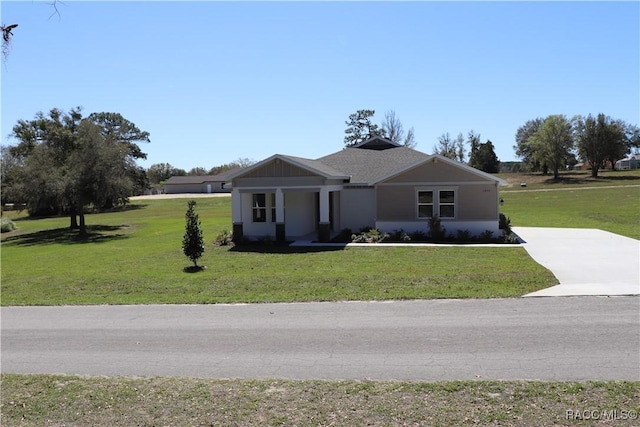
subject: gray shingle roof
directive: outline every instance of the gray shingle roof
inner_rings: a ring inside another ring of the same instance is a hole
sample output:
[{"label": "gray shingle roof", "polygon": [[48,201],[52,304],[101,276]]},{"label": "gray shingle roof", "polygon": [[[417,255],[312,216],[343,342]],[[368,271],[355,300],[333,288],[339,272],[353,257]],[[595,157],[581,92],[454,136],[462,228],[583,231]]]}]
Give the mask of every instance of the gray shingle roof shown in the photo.
[{"label": "gray shingle roof", "polygon": [[284,155],[279,155],[284,159],[290,159],[293,163],[297,163],[308,168],[313,169],[317,171],[322,173],[327,176],[340,177],[350,176],[344,172],[329,165],[319,160],[315,160],[304,158],[292,156]]},{"label": "gray shingle roof", "polygon": [[379,179],[426,159],[429,155],[412,149],[405,146],[399,146],[394,148],[390,148],[383,150],[375,150],[356,148],[346,148],[338,152],[320,158],[316,160],[329,167],[351,176],[351,184],[369,184],[374,183]]}]

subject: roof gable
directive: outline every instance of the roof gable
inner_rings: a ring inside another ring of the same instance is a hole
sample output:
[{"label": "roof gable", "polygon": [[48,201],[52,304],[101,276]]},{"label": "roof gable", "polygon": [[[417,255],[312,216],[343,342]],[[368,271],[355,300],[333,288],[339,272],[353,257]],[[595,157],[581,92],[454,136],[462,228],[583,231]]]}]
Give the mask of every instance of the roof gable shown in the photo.
[{"label": "roof gable", "polygon": [[345,174],[326,165],[316,160],[307,159],[298,157],[277,154],[260,162],[229,175],[227,179],[232,179],[249,177],[253,178],[266,177],[289,177],[320,176],[335,179],[345,179],[349,178]]},{"label": "roof gable", "polygon": [[488,181],[497,183],[501,185],[506,185],[505,181],[499,178],[463,163],[457,161],[437,154],[433,154],[422,160],[414,164],[379,178],[378,182],[396,182],[404,180],[417,181],[424,180],[426,174],[429,181]]}]

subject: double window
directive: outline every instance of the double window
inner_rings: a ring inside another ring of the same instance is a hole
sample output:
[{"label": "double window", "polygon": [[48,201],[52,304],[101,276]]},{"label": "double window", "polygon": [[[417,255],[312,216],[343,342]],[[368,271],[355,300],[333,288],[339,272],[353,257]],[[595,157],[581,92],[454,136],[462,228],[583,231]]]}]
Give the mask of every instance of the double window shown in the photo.
[{"label": "double window", "polygon": [[[275,193],[253,193],[252,210],[252,214],[253,222],[267,222],[267,212],[270,212],[271,218],[271,222],[276,222],[276,208]],[[267,205],[267,199],[270,202]],[[270,197],[266,198],[268,194]]]},{"label": "double window", "polygon": [[432,190],[419,190],[417,194],[417,200],[418,218],[430,218],[435,215],[441,218],[446,218],[450,219],[455,218],[456,210],[456,197],[454,189],[437,189]]}]

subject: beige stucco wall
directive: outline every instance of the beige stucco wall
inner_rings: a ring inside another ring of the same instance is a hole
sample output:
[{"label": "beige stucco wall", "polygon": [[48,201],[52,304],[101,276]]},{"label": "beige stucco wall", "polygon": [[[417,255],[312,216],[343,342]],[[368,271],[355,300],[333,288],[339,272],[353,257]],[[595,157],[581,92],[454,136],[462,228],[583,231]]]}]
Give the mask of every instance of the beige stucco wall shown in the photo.
[{"label": "beige stucco wall", "polygon": [[457,207],[458,211],[457,216],[459,220],[487,220],[498,219],[499,212],[498,203],[498,195],[496,185],[488,184],[486,185],[463,185],[459,186],[458,195],[458,202]]},{"label": "beige stucco wall", "polygon": [[440,189],[454,189],[456,193],[456,220],[493,220],[498,218],[498,209],[497,188],[493,183],[483,184],[466,184],[462,183],[457,185],[435,185],[430,186],[420,185],[382,185],[377,188],[377,221],[406,221],[417,220],[417,193],[419,189],[432,190],[436,191]]},{"label": "beige stucco wall", "polygon": [[377,186],[377,221],[417,221],[417,190],[422,189],[431,189],[435,191],[441,189],[452,189],[456,191],[456,221],[471,221],[498,220],[498,192],[495,182],[440,160],[435,162],[431,161],[411,169],[382,183]]},{"label": "beige stucco wall", "polygon": [[395,220],[404,221],[416,220],[417,210],[416,191],[414,185],[400,186],[381,186],[377,188],[377,219],[384,221],[391,221]]}]

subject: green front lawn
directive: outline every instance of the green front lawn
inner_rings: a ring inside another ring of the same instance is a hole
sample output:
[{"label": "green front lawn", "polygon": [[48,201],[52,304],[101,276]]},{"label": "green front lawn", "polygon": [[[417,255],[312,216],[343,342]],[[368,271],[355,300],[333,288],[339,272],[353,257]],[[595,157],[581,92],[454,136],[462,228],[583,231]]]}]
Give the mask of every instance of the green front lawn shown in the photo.
[{"label": "green front lawn", "polygon": [[556,279],[549,271],[534,262],[522,248],[424,247],[362,247],[343,249],[317,249],[277,247],[215,247],[212,242],[219,230],[230,229],[230,198],[198,198],[196,209],[202,222],[207,248],[200,263],[209,268],[197,273],[185,273],[182,269],[190,264],[181,251],[187,199],[136,201],[128,210],[87,216],[90,234],[88,241],[75,241],[75,234],[67,230],[68,218],[56,218],[31,220],[21,216],[16,217],[17,231],[3,234],[1,284],[2,305],[119,304],[269,302],[402,299],[423,298],[477,298],[514,297],[556,284]]},{"label": "green front lawn", "polygon": [[[584,171],[562,174],[563,180],[555,183],[540,175],[509,174],[501,176],[513,185],[501,188],[501,196],[504,201],[501,211],[510,218],[513,226],[577,228],[590,228],[601,229],[636,239],[640,239],[640,171],[627,171],[605,172],[601,178],[592,179]],[[518,181],[529,182],[525,188],[515,185]],[[602,186],[611,188],[597,188]]]}]

